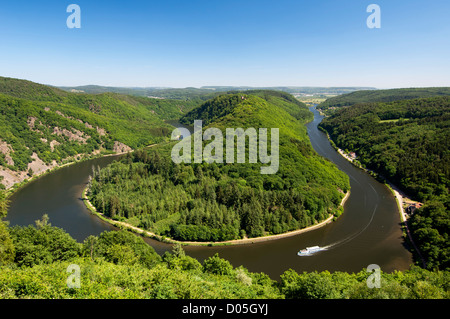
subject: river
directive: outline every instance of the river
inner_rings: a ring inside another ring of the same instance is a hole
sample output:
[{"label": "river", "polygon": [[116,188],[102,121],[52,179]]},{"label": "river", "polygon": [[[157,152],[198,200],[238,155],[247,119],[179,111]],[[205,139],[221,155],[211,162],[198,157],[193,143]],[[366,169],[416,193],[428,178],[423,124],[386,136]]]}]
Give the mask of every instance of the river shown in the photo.
[{"label": "river", "polygon": [[[380,183],[363,171],[355,167],[336,152],[331,146],[325,134],[318,130],[317,126],[323,118],[315,108],[311,107],[315,119],[307,125],[308,133],[313,147],[319,154],[329,159],[350,177],[351,193],[344,206],[344,213],[337,220],[318,229],[294,236],[276,240],[244,245],[208,247],[200,246],[185,246],[186,253],[202,262],[206,258],[218,252],[220,256],[228,260],[236,267],[241,265],[254,272],[263,272],[276,279],[285,271],[291,268],[299,272],[308,271],[338,271],[357,272],[372,264],[380,265],[382,271],[406,270],[412,262],[412,257],[403,240],[400,224],[400,219],[395,198],[385,185]],[[81,242],[89,235],[98,235],[103,231],[116,228],[90,214],[80,197],[94,166],[104,167],[117,157],[104,157],[67,166],[31,182],[12,195],[7,218],[11,225],[28,225],[41,218],[44,213],[48,214],[51,225],[63,228],[73,237]],[[306,257],[296,256],[299,250],[313,245],[327,246],[328,250]],[[152,246],[159,254],[171,249],[170,245],[146,238],[146,242]]]}]

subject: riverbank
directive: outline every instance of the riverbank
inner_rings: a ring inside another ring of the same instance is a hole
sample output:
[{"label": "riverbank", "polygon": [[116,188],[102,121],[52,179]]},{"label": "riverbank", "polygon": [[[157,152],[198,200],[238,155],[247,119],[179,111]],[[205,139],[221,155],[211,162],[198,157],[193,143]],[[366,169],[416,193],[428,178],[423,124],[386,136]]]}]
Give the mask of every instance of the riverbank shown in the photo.
[{"label": "riverbank", "polygon": [[390,189],[396,198],[400,213],[404,236],[408,238],[410,243],[413,247],[418,256],[421,261],[424,268],[426,268],[426,265],[425,260],[422,255],[420,251],[416,245],[412,237],[412,234],[409,228],[408,223],[408,218],[406,213],[404,209],[405,199],[410,200],[404,193],[393,185],[392,184],[388,184]]},{"label": "riverbank", "polygon": [[[407,198],[406,194],[397,187],[385,179],[384,178],[384,183],[391,191],[396,199],[400,218],[403,223],[407,224],[407,216],[404,210],[404,207],[407,201],[411,201],[411,199]],[[336,147],[336,149],[340,155],[355,166],[363,170],[375,178],[380,175],[375,172],[365,168],[356,160],[357,158],[355,154],[353,155],[347,154],[340,148]],[[328,139],[330,140],[328,133],[327,135]]]},{"label": "riverbank", "polygon": [[58,170],[68,166],[97,158],[113,156],[117,156],[125,154],[127,152],[120,152],[122,153],[101,154],[84,157],[79,160],[74,159],[63,164],[57,165],[53,167],[38,173],[33,174],[30,178],[25,179],[22,181],[14,184],[10,187],[5,190],[5,195],[7,199],[11,196],[17,191],[30,183],[44,176],[54,172]]},{"label": "riverbank", "polygon": [[[381,178],[386,187],[391,191],[395,199],[397,204],[397,208],[401,223],[400,223],[403,235],[404,240],[411,245],[412,249],[410,250],[421,262],[424,267],[426,263],[420,251],[414,242],[411,232],[408,225],[408,217],[404,209],[405,205],[415,201],[407,197],[406,194],[397,187],[384,178]],[[361,169],[378,180],[382,177],[381,175],[376,172],[363,167],[357,159],[357,155],[353,153],[348,154],[338,147],[336,145],[330,137],[327,131],[319,127],[320,130],[325,133],[326,136],[331,145],[341,156],[352,164],[356,167]]]},{"label": "riverbank", "polygon": [[[406,195],[394,185],[385,180],[385,185],[390,189],[394,196],[396,200],[399,214],[401,221],[406,223],[407,217],[405,213],[403,208],[405,203],[403,198],[406,198]],[[377,173],[371,170],[364,168],[360,163],[356,161],[356,155],[350,156],[352,155],[347,154],[340,148],[336,147],[336,149],[340,155],[355,166],[363,170],[372,176],[377,177],[378,175]],[[328,133],[327,135],[328,139],[330,140]]]},{"label": "riverbank", "polygon": [[[328,218],[316,224],[300,229],[288,232],[282,234],[270,235],[252,238],[247,238],[216,242],[179,241],[174,239],[159,235],[154,233],[121,221],[114,220],[97,211],[94,205],[90,201],[87,196],[88,186],[82,191],[82,199],[89,211],[104,221],[109,223],[112,225],[122,229],[126,229],[147,237],[166,243],[187,245],[192,246],[211,246],[234,245],[242,245],[268,241],[294,236],[317,229],[330,223],[334,220],[335,215],[331,214]],[[339,208],[343,207],[350,194],[349,190],[341,201]]]},{"label": "riverbank", "polygon": [[[408,203],[415,202],[411,199],[402,191],[397,187],[385,179],[383,178],[386,186],[392,193],[395,197],[401,222],[403,237],[411,244],[413,248],[413,252],[417,254],[417,256],[421,261],[424,268],[426,265],[425,261],[420,251],[413,240],[411,232],[408,225],[408,217],[406,213],[404,208]],[[346,153],[341,149],[336,147],[339,154],[347,160],[358,168],[362,169],[371,175],[375,177],[379,177],[379,174],[371,170],[365,168],[358,162],[356,162],[356,156],[352,156]],[[328,139],[330,140],[328,133],[327,135]]]},{"label": "riverbank", "polygon": [[[33,174],[33,176],[22,181],[14,184],[10,187],[5,190],[5,195],[7,199],[11,196],[17,191],[33,181],[38,179],[48,174],[55,172],[55,171],[68,166],[71,165],[98,158],[117,156],[123,155],[134,152],[135,150],[125,151],[112,153],[91,155],[82,158],[78,160],[76,159],[72,160],[60,165],[57,165],[53,167],[38,173]],[[151,144],[144,147],[144,149],[152,147],[158,144]]]}]

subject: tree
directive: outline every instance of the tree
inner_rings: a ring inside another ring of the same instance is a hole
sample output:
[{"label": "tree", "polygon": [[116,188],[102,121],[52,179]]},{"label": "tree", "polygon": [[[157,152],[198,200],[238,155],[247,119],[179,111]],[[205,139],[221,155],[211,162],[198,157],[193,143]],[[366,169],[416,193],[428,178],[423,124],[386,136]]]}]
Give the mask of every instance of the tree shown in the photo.
[{"label": "tree", "polygon": [[6,217],[8,208],[9,206],[9,202],[6,197],[4,191],[0,189],[0,219]]},{"label": "tree", "polygon": [[53,227],[43,217],[43,221],[38,222],[39,227],[28,226],[26,227],[15,226],[10,228],[10,234],[14,244],[16,252],[15,257],[15,262],[20,266],[32,266],[38,264],[47,264],[56,261],[60,261],[69,260],[79,256],[81,245],[61,228]]},{"label": "tree", "polygon": [[5,265],[6,265],[13,262],[15,257],[15,249],[14,244],[8,231],[8,229],[5,223],[0,220],[0,266]]},{"label": "tree", "polygon": [[[97,240],[90,237],[85,240],[84,245],[84,252],[91,250],[90,246],[93,245],[92,249],[94,258],[99,257],[103,257],[112,260],[120,261],[127,254],[133,259],[131,252],[120,246],[125,246],[129,247],[142,265],[146,267],[150,268],[160,261],[160,257],[151,246],[146,243],[141,237],[126,231],[120,230],[122,231],[106,231],[101,233]],[[110,248],[118,244],[119,246],[110,251]]]},{"label": "tree", "polygon": [[299,274],[291,269],[281,275],[282,285],[282,291],[286,296],[287,298],[302,299],[332,299],[340,296],[336,290],[336,285],[333,281],[331,274],[327,272],[318,273],[316,272]]},{"label": "tree", "polygon": [[174,256],[177,257],[183,257],[185,256],[185,252],[181,244],[180,243],[176,243],[173,247],[172,251]]},{"label": "tree", "polygon": [[251,286],[252,284],[252,278],[248,275],[246,271],[243,267],[240,267],[236,269],[236,280],[239,282],[243,283],[244,285]]},{"label": "tree", "polygon": [[116,264],[131,265],[135,264],[138,260],[138,258],[131,247],[125,245],[117,244],[116,244],[110,247],[109,247],[105,255],[106,260],[112,262]]},{"label": "tree", "polygon": [[47,226],[51,226],[51,224],[49,222],[49,216],[46,214],[44,214],[40,220],[36,220],[35,223],[37,228],[40,229],[41,229]]},{"label": "tree", "polygon": [[203,272],[204,272],[221,275],[229,275],[232,273],[233,267],[230,263],[230,262],[224,259],[219,257],[218,253],[217,252],[214,256],[210,257],[204,261],[203,266]]},{"label": "tree", "polygon": [[85,240],[83,244],[83,250],[82,248],[83,254],[83,255],[87,255],[91,257],[89,258],[94,261],[94,247],[96,246],[98,239],[98,237],[91,235],[85,239]]}]

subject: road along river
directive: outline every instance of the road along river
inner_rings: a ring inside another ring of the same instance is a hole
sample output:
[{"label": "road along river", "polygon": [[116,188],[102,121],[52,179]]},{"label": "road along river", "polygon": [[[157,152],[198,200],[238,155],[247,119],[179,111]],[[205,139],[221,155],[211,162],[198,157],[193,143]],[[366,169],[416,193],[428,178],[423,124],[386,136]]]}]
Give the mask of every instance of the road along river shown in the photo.
[{"label": "road along river", "polygon": [[[323,118],[312,106],[311,110],[314,114],[314,120],[307,125],[308,132],[312,145],[317,152],[334,163],[350,177],[351,193],[344,206],[344,213],[334,222],[302,234],[270,241],[260,242],[251,244],[209,247],[201,246],[185,246],[186,253],[202,262],[206,258],[218,252],[220,256],[228,260],[236,267],[242,265],[252,271],[266,273],[275,279],[290,267],[298,272],[318,270],[357,272],[372,264],[380,265],[382,271],[406,270],[412,262],[412,256],[405,245],[401,230],[400,219],[395,198],[386,186],[380,183],[362,170],[355,167],[332,148],[325,134],[316,128]],[[90,213],[81,198],[81,194],[87,183],[88,177],[92,172],[92,166],[104,167],[119,157],[110,156],[91,160],[67,166],[31,182],[12,195],[7,218],[11,225],[31,225],[44,214],[48,214],[52,225],[62,228],[81,243],[88,235],[97,235],[106,230],[116,229]],[[310,256],[300,257],[296,254],[300,249],[316,245],[328,248]],[[171,249],[171,245],[146,238],[145,241],[161,254],[165,251]]]}]

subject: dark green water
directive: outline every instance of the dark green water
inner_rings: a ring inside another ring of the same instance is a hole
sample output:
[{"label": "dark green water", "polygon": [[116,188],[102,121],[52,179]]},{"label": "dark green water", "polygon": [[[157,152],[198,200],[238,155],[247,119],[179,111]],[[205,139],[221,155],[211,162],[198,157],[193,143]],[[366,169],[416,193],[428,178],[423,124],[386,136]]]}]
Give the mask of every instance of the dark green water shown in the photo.
[{"label": "dark green water", "polygon": [[[356,168],[338,154],[331,146],[325,134],[319,131],[317,126],[323,118],[312,107],[315,117],[314,121],[307,125],[309,135],[314,149],[320,154],[333,162],[350,177],[351,194],[344,207],[344,213],[337,221],[315,230],[302,234],[282,239],[253,244],[216,247],[185,247],[186,253],[202,261],[217,252],[235,266],[242,265],[252,271],[268,273],[274,280],[286,270],[291,268],[299,272],[321,270],[356,272],[366,268],[370,264],[378,264],[382,271],[406,270],[412,262],[412,256],[405,245],[401,232],[400,221],[395,198],[386,187],[361,170]],[[7,219],[13,225],[31,225],[45,213],[49,215],[51,224],[63,228],[72,236],[81,242],[89,235],[97,235],[106,230],[115,229],[89,213],[81,199],[81,193],[85,186],[93,165],[103,167],[113,161],[113,156],[88,161],[66,167],[45,176],[27,185],[15,193],[11,198],[11,203]],[[297,257],[298,250],[314,245],[328,246],[328,249],[308,257]],[[172,246],[148,239],[144,239],[159,253],[169,250]]]}]

